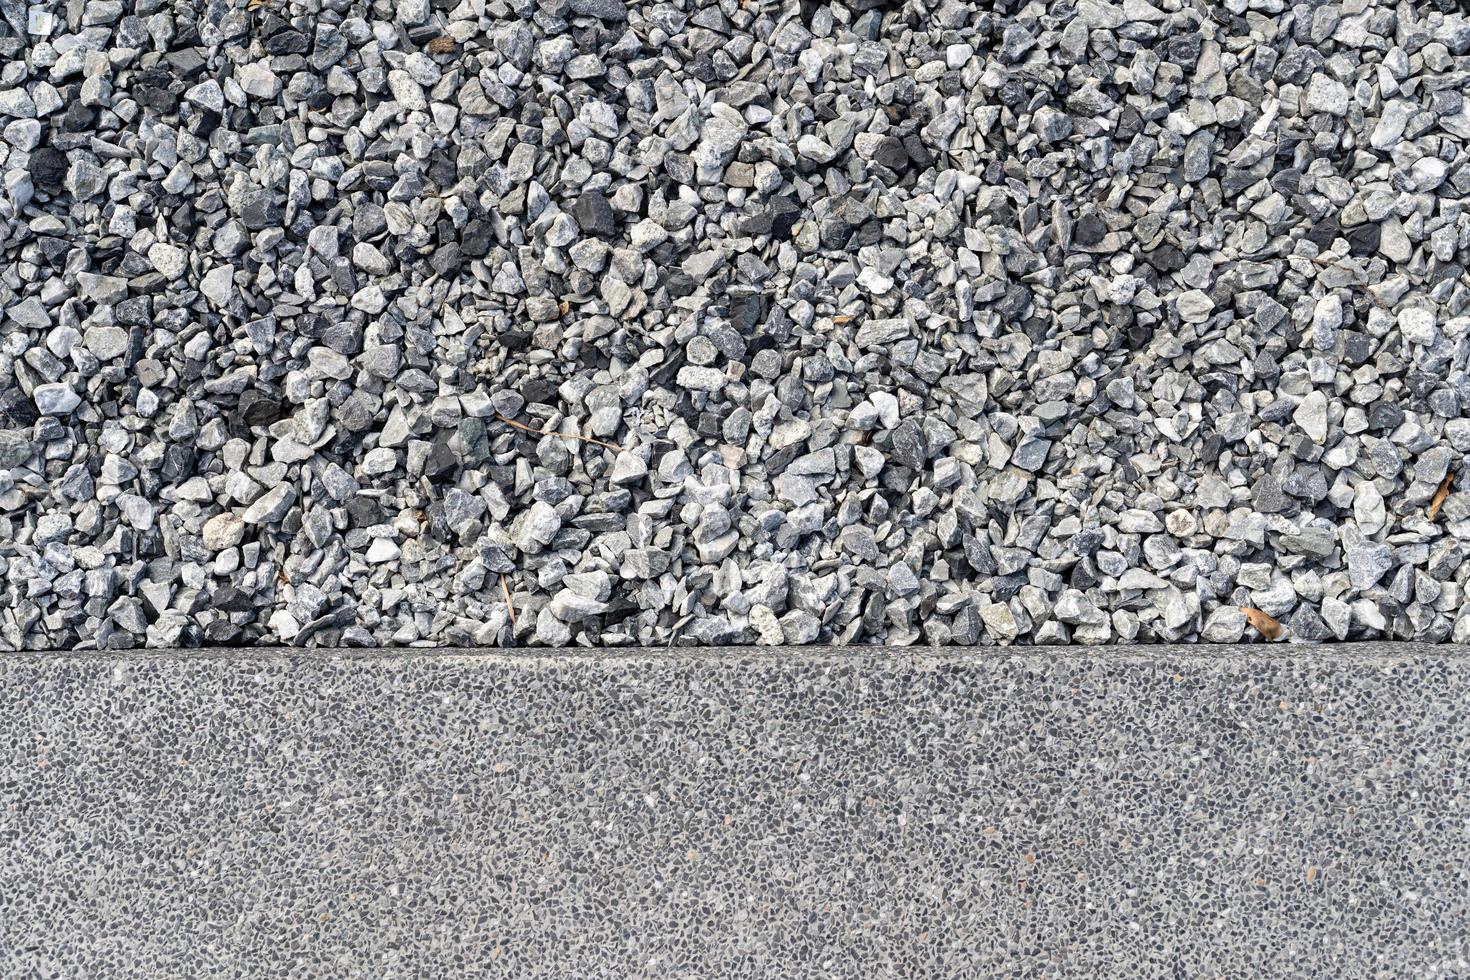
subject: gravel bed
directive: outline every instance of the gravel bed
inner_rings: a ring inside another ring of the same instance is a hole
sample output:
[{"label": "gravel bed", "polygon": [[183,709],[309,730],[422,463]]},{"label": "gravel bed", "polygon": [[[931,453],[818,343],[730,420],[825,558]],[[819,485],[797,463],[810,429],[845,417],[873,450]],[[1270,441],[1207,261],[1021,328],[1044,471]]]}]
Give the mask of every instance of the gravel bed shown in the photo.
[{"label": "gravel bed", "polygon": [[1470,642],[1470,496],[1455,479],[1469,445],[1470,21],[1435,3],[1129,0],[821,2],[564,0],[164,2],[0,3],[0,648],[109,648],[218,644],[397,645],[1079,643],[1394,638]]}]

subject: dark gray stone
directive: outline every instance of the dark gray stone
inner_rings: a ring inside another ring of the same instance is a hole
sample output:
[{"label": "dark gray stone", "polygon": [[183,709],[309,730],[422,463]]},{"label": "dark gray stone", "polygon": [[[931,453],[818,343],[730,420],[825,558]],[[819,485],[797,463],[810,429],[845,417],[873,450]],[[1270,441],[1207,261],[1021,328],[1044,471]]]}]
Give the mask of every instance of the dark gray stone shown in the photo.
[{"label": "dark gray stone", "polygon": [[896,462],[912,469],[922,469],[927,459],[928,451],[925,438],[920,423],[916,420],[911,418],[903,420],[893,431],[891,437],[890,452]]}]

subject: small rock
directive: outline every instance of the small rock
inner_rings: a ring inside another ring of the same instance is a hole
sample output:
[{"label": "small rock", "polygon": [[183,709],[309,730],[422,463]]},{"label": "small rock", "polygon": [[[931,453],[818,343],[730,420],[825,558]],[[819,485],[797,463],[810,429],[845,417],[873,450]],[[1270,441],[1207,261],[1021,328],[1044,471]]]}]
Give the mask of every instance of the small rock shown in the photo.
[{"label": "small rock", "polygon": [[35,386],[32,394],[37,409],[42,415],[55,416],[65,415],[76,409],[81,403],[81,397],[70,385],[62,383],[49,383]]}]

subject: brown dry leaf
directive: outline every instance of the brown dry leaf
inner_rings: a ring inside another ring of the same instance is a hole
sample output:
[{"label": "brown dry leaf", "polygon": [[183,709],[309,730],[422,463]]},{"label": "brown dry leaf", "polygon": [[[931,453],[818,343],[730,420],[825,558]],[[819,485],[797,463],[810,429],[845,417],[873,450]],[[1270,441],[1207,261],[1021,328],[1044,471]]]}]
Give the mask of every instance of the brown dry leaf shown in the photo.
[{"label": "brown dry leaf", "polygon": [[1280,622],[1259,609],[1248,607],[1239,607],[1240,611],[1245,615],[1250,625],[1268,640],[1274,640],[1282,634],[1283,628]]},{"label": "brown dry leaf", "polygon": [[1448,494],[1454,475],[1453,471],[1449,471],[1445,476],[1431,501],[1428,512],[1428,516],[1431,521],[1435,519]]},{"label": "brown dry leaf", "polygon": [[431,54],[445,54],[454,52],[456,45],[455,39],[447,35],[434,38],[428,42],[427,49]]}]

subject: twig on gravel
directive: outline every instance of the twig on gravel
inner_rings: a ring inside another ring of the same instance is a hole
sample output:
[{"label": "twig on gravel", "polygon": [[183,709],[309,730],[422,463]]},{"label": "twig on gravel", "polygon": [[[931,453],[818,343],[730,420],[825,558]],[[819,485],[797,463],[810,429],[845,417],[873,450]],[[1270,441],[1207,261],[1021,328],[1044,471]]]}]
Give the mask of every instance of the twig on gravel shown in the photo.
[{"label": "twig on gravel", "polygon": [[1451,470],[1445,476],[1433,497],[1428,512],[1428,516],[1431,521],[1435,520],[1448,494],[1450,486],[1454,478],[1454,474]]},{"label": "twig on gravel", "polygon": [[516,617],[515,610],[510,591],[504,574],[500,572],[499,577],[500,585],[506,602],[511,626],[514,627],[516,623]]},{"label": "twig on gravel", "polygon": [[619,452],[623,451],[620,446],[590,437],[575,434],[563,433],[552,430],[539,430],[509,418],[500,413],[496,413],[496,418],[514,427],[533,434],[555,436],[577,440],[601,446]]}]

